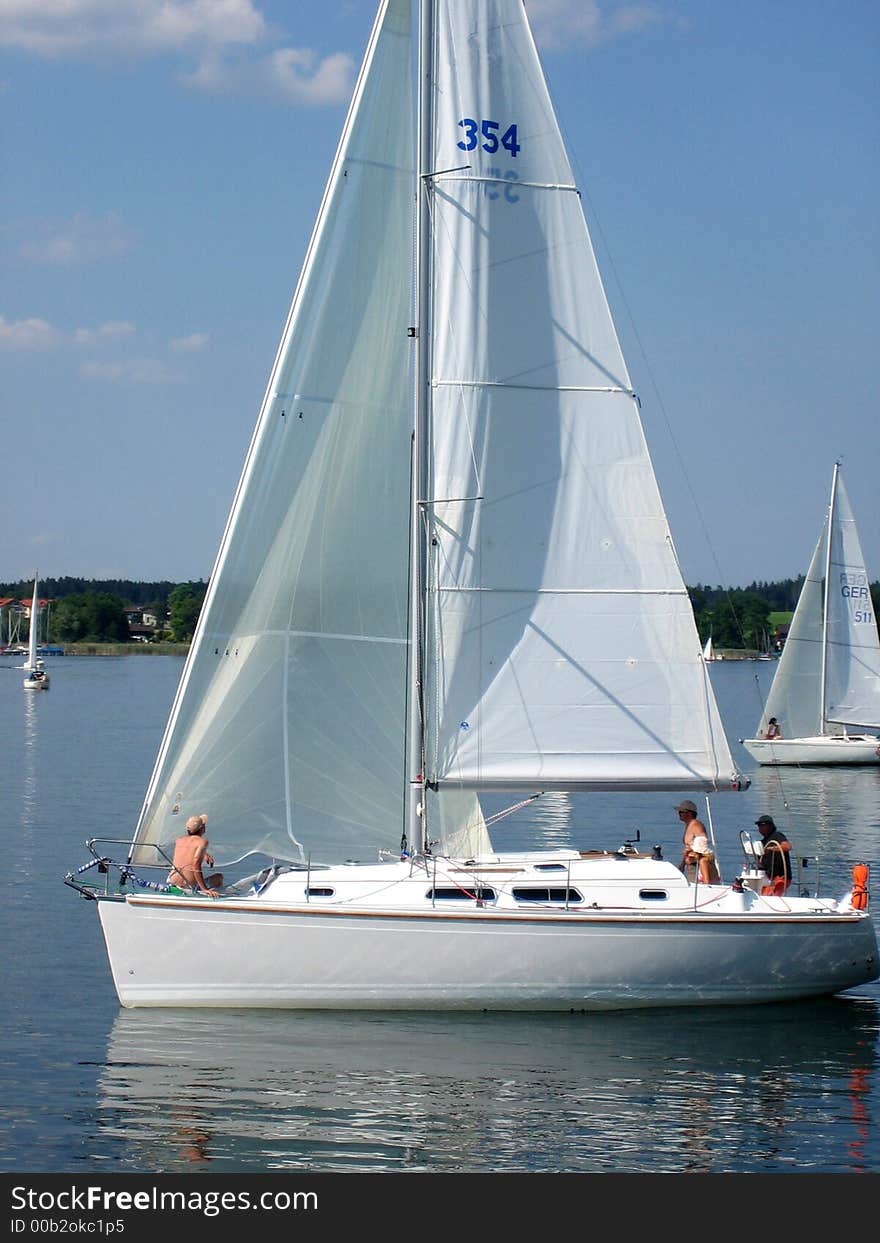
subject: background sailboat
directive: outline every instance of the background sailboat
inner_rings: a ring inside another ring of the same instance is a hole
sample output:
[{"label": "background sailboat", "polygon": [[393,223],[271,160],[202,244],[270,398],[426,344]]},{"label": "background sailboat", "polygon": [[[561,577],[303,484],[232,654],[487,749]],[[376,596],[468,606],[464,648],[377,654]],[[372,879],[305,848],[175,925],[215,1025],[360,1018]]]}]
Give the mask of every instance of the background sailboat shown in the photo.
[{"label": "background sailboat", "polygon": [[[755,738],[741,740],[750,754],[761,764],[845,764],[880,763],[880,738],[864,730],[880,730],[880,641],[858,532],[837,462],[835,466],[827,515],[810,564]],[[769,741],[765,736],[770,717],[777,718],[782,736]]]},{"label": "background sailboat", "polygon": [[703,660],[708,663],[716,660],[717,658],[715,654],[712,635],[710,632],[703,649]]},{"label": "background sailboat", "polygon": [[43,660],[38,654],[39,608],[38,593],[38,576],[35,574],[29,622],[29,641],[28,656],[23,667],[27,674],[23,681],[25,689],[40,690],[49,689],[50,679],[48,674],[45,670]]}]

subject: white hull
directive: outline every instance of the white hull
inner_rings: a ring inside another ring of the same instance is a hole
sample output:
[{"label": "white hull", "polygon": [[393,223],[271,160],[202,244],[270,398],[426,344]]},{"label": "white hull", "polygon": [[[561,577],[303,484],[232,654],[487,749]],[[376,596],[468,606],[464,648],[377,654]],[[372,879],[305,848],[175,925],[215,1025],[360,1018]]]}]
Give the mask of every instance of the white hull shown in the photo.
[{"label": "white hull", "polygon": [[880,763],[880,738],[872,735],[851,735],[847,736],[822,736],[787,739],[742,739],[743,744],[751,756],[761,765],[808,765],[812,764],[833,765],[874,764]]},{"label": "white hull", "polygon": [[50,681],[48,675],[43,679],[37,679],[27,678],[23,679],[23,685],[25,689],[41,691],[49,689]]},{"label": "white hull", "polygon": [[[262,894],[212,899],[163,895],[99,898],[100,917],[118,997],[125,1007],[169,1006],[314,1009],[567,1011],[771,1002],[833,994],[878,978],[877,943],[871,917],[823,899],[763,899],[750,890],[736,894],[728,886],[694,887],[669,863],[611,858],[570,867],[570,885],[584,895],[581,907],[517,908],[500,887],[510,886],[512,871],[526,884],[542,878],[530,868],[480,871],[481,884],[494,886],[498,901],[481,907],[474,902],[425,902],[426,872],[414,876],[405,864],[351,869],[346,874],[364,893],[361,901],[303,901],[305,872],[288,873]],[[311,884],[341,892],[347,882],[345,868],[311,873]],[[368,901],[385,879],[381,909]]]}]

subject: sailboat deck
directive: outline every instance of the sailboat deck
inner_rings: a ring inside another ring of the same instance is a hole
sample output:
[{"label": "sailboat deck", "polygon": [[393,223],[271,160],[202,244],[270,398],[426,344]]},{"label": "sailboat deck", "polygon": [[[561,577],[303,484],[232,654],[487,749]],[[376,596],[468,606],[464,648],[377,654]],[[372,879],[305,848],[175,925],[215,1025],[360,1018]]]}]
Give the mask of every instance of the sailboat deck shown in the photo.
[{"label": "sailboat deck", "polygon": [[692,884],[674,864],[645,855],[613,853],[560,851],[531,855],[500,855],[472,861],[435,857],[306,869],[277,869],[267,881],[227,891],[214,900],[201,895],[128,895],[131,904],[272,912],[422,916],[443,918],[498,917],[535,920],[609,917],[674,918],[699,916],[766,917],[853,917],[834,900],[811,897],[764,898],[754,888]]}]

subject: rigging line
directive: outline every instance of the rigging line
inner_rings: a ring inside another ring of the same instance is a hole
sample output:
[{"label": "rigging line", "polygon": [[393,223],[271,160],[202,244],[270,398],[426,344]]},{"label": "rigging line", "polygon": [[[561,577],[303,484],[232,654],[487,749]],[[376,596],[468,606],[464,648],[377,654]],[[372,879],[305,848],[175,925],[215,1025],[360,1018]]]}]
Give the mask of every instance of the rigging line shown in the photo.
[{"label": "rigging line", "polygon": [[487,828],[504,818],[528,805],[539,798],[543,797],[545,791],[540,791],[500,811],[493,814],[489,817],[485,818],[485,823]]}]

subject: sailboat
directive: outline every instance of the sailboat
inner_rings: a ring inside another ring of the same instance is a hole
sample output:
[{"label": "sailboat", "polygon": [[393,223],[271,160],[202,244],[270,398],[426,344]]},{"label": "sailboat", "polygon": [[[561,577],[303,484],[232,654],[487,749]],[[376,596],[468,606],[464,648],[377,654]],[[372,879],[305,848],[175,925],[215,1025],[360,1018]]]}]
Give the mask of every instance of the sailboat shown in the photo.
[{"label": "sailboat", "polygon": [[39,690],[49,690],[50,678],[45,669],[43,660],[38,654],[38,624],[39,612],[38,589],[38,575],[35,573],[32,601],[30,610],[29,627],[29,639],[28,656],[22,667],[27,673],[22,683],[26,689]]},{"label": "sailboat", "polygon": [[[834,465],[829,505],[755,737],[741,740],[749,753],[762,765],[807,764],[880,764],[880,648],[880,641],[858,532],[837,461]],[[779,722],[780,736],[768,739],[765,732],[772,717]]]},{"label": "sailboat", "polygon": [[715,654],[712,635],[710,632],[703,649],[703,660],[708,663],[716,660],[717,658]]},{"label": "sailboat", "polygon": [[[557,1011],[772,1001],[833,993],[878,977],[873,921],[851,898],[766,898],[751,865],[731,885],[701,885],[636,838],[597,849],[495,850],[483,809],[488,791],[514,809],[532,798],[596,791],[730,791],[744,787],[725,736],[644,437],[638,406],[604,293],[574,178],[521,0],[421,0],[415,90],[410,0],[382,0],[133,840],[90,839],[88,860],[64,880],[97,906],[114,983],[122,1006]],[[222,884],[212,893],[167,884],[174,840],[203,813]]]}]

